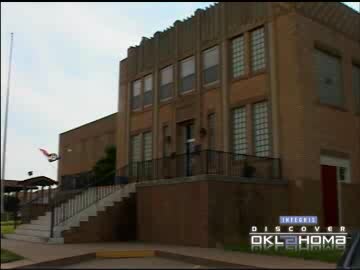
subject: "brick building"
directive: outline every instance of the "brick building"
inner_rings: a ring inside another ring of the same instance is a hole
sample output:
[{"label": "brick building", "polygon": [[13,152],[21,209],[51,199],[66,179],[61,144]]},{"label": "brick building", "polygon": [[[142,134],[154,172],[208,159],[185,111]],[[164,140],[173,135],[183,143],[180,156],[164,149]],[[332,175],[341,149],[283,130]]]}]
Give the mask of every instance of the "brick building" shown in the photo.
[{"label": "brick building", "polygon": [[[323,224],[360,226],[359,212],[354,213],[354,205],[359,204],[360,184],[360,15],[341,3],[264,3],[260,2],[234,3],[221,2],[203,10],[197,10],[195,14],[148,38],[143,38],[139,46],[129,47],[127,57],[120,62],[119,111],[117,118],[117,144],[124,147],[118,148],[117,168],[125,174],[137,178],[170,178],[200,174],[209,174],[209,167],[215,170],[214,174],[228,175],[232,175],[233,161],[244,162],[249,159],[270,161],[267,165],[253,165],[261,178],[280,178],[286,181],[288,198],[284,203],[288,206],[288,214],[313,214],[318,216]],[[200,152],[199,158],[194,158],[193,152]],[[274,163],[280,159],[281,167]],[[281,172],[273,172],[274,166]]]},{"label": "brick building", "polygon": [[[115,138],[116,134],[116,113],[115,113],[102,118],[62,133],[59,136],[59,154],[61,158],[58,164],[58,178],[61,184],[74,186],[77,178],[82,178],[90,172],[97,161],[104,156],[106,147],[116,144]],[[67,178],[69,183],[65,183]]]}]

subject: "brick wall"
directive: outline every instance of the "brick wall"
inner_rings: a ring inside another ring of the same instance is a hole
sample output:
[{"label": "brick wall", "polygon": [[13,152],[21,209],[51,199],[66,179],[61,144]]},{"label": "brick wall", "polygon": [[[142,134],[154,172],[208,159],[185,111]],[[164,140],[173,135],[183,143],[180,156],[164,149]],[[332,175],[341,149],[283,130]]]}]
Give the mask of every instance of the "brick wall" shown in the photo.
[{"label": "brick wall", "polygon": [[98,212],[98,216],[91,216],[88,221],[81,221],[79,227],[74,227],[63,233],[64,243],[86,243],[91,242],[114,241],[127,241],[136,239],[136,197],[133,193],[130,198],[126,198],[120,202],[116,202],[113,207],[108,207],[103,211]]},{"label": "brick wall", "polygon": [[201,180],[196,181],[176,183],[162,184],[146,185],[137,187],[137,220],[138,240],[142,241],[169,244],[190,245],[204,247],[215,247],[218,243],[223,244],[235,243],[247,239],[251,225],[277,225],[278,216],[288,214],[287,184],[255,183],[240,183],[239,181]]}]

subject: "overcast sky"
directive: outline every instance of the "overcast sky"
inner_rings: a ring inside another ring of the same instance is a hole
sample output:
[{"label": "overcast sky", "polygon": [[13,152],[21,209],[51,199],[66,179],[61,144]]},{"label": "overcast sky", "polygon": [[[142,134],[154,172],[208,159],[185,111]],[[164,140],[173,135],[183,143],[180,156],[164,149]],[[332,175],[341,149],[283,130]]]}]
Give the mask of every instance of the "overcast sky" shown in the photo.
[{"label": "overcast sky", "polygon": [[[14,48],[11,87],[6,168],[6,179],[22,180],[27,178],[27,171],[34,171],[34,176],[43,175],[56,179],[57,175],[57,162],[49,163],[37,148],[44,148],[51,152],[58,152],[58,138],[60,133],[115,112],[117,108],[118,84],[118,62],[126,56],[128,46],[139,44],[142,36],[151,37],[156,31],[165,29],[178,19],[183,19],[193,13],[196,9],[208,6],[210,2],[178,3],[5,3],[1,2],[1,144],[3,140],[5,101],[8,65],[10,32],[14,32]],[[358,2],[348,4],[358,10]]]}]

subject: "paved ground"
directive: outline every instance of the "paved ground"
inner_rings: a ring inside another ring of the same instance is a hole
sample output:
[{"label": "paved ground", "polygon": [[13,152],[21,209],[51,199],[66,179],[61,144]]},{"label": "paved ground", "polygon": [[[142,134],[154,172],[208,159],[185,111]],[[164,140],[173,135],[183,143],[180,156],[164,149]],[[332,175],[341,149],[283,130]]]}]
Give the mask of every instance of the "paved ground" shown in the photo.
[{"label": "paved ground", "polygon": [[198,265],[190,264],[182,262],[160,258],[154,257],[150,257],[148,258],[134,258],[112,259],[95,259],[76,264],[68,265],[69,266],[59,267],[62,269],[69,269],[67,268],[73,269],[82,268],[82,269],[86,268],[97,269],[105,268],[112,269],[137,269],[141,268],[160,269],[162,268],[167,269],[171,269],[171,268],[175,269],[179,268],[186,269],[195,269],[208,268]]},{"label": "paved ground", "polygon": [[1,239],[1,247],[10,250],[28,259],[20,261],[1,265],[2,270],[21,266],[33,263],[36,263],[85,254],[93,252],[106,251],[135,250],[155,250],[166,251],[183,255],[192,256],[248,266],[253,266],[263,268],[318,268],[335,269],[335,264],[292,258],[276,256],[268,256],[230,251],[226,251],[222,249],[177,246],[154,244],[148,244],[136,242],[89,243],[83,244],[51,244],[33,243],[7,239]]}]

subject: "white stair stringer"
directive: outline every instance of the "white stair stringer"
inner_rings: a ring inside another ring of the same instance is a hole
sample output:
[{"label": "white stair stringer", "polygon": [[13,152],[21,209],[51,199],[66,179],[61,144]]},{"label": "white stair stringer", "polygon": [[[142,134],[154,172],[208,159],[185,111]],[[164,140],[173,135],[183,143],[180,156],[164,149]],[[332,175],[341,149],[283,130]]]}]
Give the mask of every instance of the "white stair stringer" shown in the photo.
[{"label": "white stair stringer", "polygon": [[90,216],[97,216],[98,212],[104,211],[106,207],[114,206],[115,202],[119,202],[126,198],[130,197],[131,193],[135,193],[135,184],[128,184],[123,187],[115,191],[97,202],[82,210],[75,215],[71,217],[64,222],[54,227],[54,231],[53,238],[50,242],[61,242],[62,236],[62,232],[68,230],[72,227],[79,227],[81,221],[88,221]]},{"label": "white stair stringer", "polygon": [[[96,216],[98,212],[103,211],[108,207],[114,206],[115,202],[119,202],[128,197],[135,192],[136,187],[135,184],[128,184],[122,187],[117,186],[115,187],[100,187],[98,191],[103,198],[97,202],[92,204],[88,207],[81,210],[76,214],[62,223],[54,227],[54,233],[52,238],[50,238],[51,222],[51,212],[49,211],[45,213],[45,215],[41,216],[27,224],[18,225],[14,233],[4,235],[5,238],[9,239],[33,242],[47,242],[53,244],[61,244],[65,242],[62,236],[62,232],[71,228],[80,226],[80,221],[88,221],[89,216]],[[81,200],[84,200],[84,194],[87,195],[92,196],[91,192],[95,195],[96,188],[91,188],[75,196],[75,197],[64,203],[66,207],[72,207],[75,205],[81,205]]]}]

